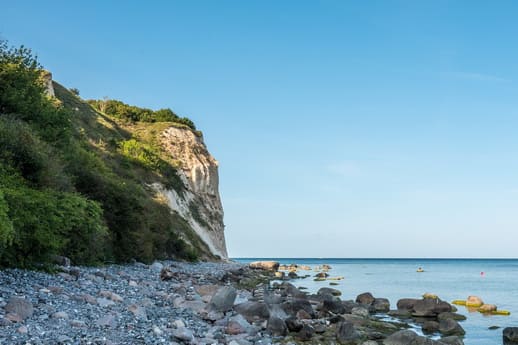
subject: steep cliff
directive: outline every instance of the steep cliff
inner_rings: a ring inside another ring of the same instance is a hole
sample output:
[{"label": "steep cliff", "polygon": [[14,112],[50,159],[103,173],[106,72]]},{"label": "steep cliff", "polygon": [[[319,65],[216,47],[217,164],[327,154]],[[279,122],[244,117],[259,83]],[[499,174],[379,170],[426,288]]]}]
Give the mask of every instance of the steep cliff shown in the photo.
[{"label": "steep cliff", "polygon": [[177,172],[187,188],[181,194],[173,189],[168,189],[157,183],[152,185],[167,198],[169,206],[180,214],[189,224],[196,233],[207,245],[213,254],[225,259],[228,257],[225,242],[223,216],[223,210],[219,193],[218,163],[208,151],[200,133],[186,128],[172,126],[166,129],[160,134],[159,141],[163,148],[179,165]]}]

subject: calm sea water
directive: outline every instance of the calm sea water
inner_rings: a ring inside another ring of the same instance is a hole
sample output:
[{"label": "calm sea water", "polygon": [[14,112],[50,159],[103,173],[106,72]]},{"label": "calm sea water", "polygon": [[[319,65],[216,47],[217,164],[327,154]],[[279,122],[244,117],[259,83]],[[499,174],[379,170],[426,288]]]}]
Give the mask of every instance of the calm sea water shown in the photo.
[{"label": "calm sea water", "polygon": [[[496,304],[499,309],[511,311],[511,316],[485,316],[477,312],[469,313],[465,307],[458,305],[458,312],[467,316],[467,320],[460,323],[466,331],[464,341],[466,345],[502,345],[502,328],[510,326],[518,326],[518,259],[312,259],[240,258],[234,260],[245,263],[258,260],[275,260],[283,264],[302,264],[314,267],[318,265],[327,264],[332,265],[331,276],[342,276],[346,278],[338,282],[339,286],[331,286],[342,291],[342,299],[354,299],[358,294],[369,291],[376,297],[384,297],[390,300],[392,309],[396,308],[397,300],[401,298],[420,298],[423,293],[428,292],[435,293],[442,299],[449,302],[456,299],[465,299],[470,295],[478,295],[486,303]],[[295,285],[307,287],[310,292],[316,292],[320,287],[329,286],[329,282],[315,282],[312,277],[294,281]],[[417,267],[421,267],[426,271],[422,273],[416,272]],[[489,330],[489,326],[501,326],[496,330]],[[308,274],[316,274],[309,270]]]}]

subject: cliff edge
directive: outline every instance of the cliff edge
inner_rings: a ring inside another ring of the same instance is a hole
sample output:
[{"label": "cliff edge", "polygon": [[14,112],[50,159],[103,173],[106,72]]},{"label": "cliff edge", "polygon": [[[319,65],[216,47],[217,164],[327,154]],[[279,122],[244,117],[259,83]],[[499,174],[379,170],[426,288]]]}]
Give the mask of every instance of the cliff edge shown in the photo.
[{"label": "cliff edge", "polygon": [[196,233],[207,245],[212,253],[223,259],[228,259],[224,235],[223,210],[219,192],[218,162],[208,151],[201,134],[190,129],[172,126],[164,130],[159,136],[158,141],[165,151],[178,165],[177,172],[187,188],[181,193],[173,189],[168,189],[157,183],[153,184],[156,190],[165,196],[171,209],[179,213],[189,224]]}]

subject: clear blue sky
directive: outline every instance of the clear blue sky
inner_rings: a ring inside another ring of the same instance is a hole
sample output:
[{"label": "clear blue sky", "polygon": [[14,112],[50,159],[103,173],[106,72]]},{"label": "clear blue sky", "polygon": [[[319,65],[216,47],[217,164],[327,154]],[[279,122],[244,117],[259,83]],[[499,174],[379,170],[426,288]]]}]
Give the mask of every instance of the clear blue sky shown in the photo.
[{"label": "clear blue sky", "polygon": [[191,117],[203,132],[210,151],[220,162],[220,189],[225,211],[227,245],[231,256],[324,257],[517,257],[518,223],[518,29],[517,1],[158,1],[0,1],[0,36],[14,44],[30,46],[57,80],[69,87],[77,87],[84,98],[110,97],[150,108],[170,107],[181,115]]}]

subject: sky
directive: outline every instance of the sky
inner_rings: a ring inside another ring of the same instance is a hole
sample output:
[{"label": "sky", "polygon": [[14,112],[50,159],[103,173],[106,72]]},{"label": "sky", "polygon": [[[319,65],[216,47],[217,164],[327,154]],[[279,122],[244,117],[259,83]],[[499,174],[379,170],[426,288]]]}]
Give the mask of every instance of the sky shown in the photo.
[{"label": "sky", "polygon": [[192,119],[203,132],[208,148],[220,163],[220,189],[225,215],[227,247],[230,257],[453,257],[517,257],[518,223],[518,31],[517,1],[306,1],[296,0],[226,1],[22,1],[0,0],[0,37],[14,45],[30,46],[58,82],[79,89],[83,98],[111,98],[153,109],[166,107]]}]

